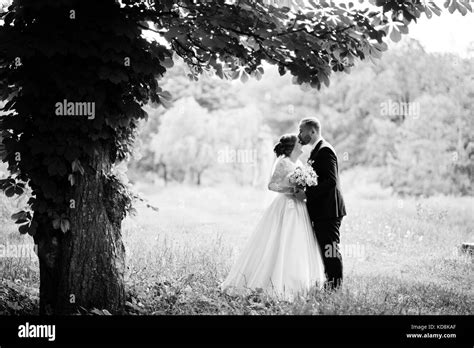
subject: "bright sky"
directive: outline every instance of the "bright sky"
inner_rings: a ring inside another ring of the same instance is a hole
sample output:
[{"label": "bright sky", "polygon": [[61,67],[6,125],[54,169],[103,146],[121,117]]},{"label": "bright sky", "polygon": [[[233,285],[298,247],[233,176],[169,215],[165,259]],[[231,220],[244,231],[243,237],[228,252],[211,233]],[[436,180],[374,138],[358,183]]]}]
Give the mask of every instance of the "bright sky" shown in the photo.
[{"label": "bright sky", "polygon": [[[474,13],[469,13],[464,16],[458,13],[451,14],[444,10],[440,17],[434,16],[428,20],[423,14],[419,22],[410,24],[408,37],[416,39],[420,42],[428,52],[448,52],[457,53],[466,58],[469,45],[471,42],[474,50]],[[474,52],[471,52],[472,57]]]}]

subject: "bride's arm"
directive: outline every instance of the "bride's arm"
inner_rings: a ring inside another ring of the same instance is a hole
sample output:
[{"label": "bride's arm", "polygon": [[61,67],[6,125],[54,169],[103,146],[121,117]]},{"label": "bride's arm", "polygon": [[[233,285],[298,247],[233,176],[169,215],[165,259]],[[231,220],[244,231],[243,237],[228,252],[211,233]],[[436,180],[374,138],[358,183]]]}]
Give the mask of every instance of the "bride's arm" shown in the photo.
[{"label": "bride's arm", "polygon": [[269,190],[281,193],[287,193],[294,194],[296,191],[296,187],[290,184],[286,185],[287,184],[271,182],[268,184],[268,188]]},{"label": "bride's arm", "polygon": [[268,185],[269,190],[281,193],[287,193],[291,194],[295,193],[295,189],[296,189],[295,185],[289,182],[289,177],[291,173],[291,169],[285,164],[285,160],[283,159],[278,163],[277,163],[276,167]]}]

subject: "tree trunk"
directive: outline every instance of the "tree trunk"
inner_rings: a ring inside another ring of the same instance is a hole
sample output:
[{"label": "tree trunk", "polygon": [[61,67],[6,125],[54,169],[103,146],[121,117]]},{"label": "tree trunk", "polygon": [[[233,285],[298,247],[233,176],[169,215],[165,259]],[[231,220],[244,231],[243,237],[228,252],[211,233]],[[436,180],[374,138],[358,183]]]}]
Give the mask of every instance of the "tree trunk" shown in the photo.
[{"label": "tree trunk", "polygon": [[197,186],[200,186],[201,184],[201,178],[202,172],[198,172],[200,171],[196,172],[197,180]]},{"label": "tree trunk", "polygon": [[49,315],[54,314],[57,295],[59,276],[58,258],[59,250],[59,241],[61,236],[52,228],[51,223],[42,222],[41,220],[47,221],[48,219],[46,214],[40,217],[39,213],[35,213],[34,220],[38,223],[37,234],[41,234],[41,238],[37,241],[40,273],[40,306],[39,315]]},{"label": "tree trunk", "polygon": [[163,177],[165,185],[165,187],[168,183],[168,173],[166,164],[162,163],[161,165],[163,170]]},{"label": "tree trunk", "polygon": [[38,248],[40,259],[40,305],[42,314],[68,314],[75,313],[80,306],[88,309],[93,308],[106,309],[112,313],[120,314],[123,310],[125,301],[124,279],[125,261],[125,251],[121,238],[121,222],[122,218],[117,207],[113,206],[113,202],[118,198],[114,196],[114,191],[107,188],[108,184],[104,177],[99,175],[102,169],[107,173],[110,169],[110,161],[106,149],[97,148],[97,153],[91,166],[98,171],[94,173],[87,169],[82,177],[78,180],[75,195],[75,209],[70,209],[69,217],[71,225],[71,229],[65,233],[53,231],[58,234],[57,243],[57,248],[50,248],[55,244],[55,239],[46,239],[39,243]]}]

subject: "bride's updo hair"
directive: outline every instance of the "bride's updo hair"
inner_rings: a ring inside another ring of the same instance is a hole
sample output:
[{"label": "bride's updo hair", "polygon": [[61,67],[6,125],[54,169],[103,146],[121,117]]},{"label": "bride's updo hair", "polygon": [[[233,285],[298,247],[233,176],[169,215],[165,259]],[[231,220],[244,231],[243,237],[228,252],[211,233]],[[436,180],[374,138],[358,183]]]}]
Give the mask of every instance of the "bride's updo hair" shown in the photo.
[{"label": "bride's updo hair", "polygon": [[294,134],[286,134],[280,137],[279,142],[274,146],[274,151],[277,157],[283,155],[288,157],[291,153],[298,139],[296,135]]}]

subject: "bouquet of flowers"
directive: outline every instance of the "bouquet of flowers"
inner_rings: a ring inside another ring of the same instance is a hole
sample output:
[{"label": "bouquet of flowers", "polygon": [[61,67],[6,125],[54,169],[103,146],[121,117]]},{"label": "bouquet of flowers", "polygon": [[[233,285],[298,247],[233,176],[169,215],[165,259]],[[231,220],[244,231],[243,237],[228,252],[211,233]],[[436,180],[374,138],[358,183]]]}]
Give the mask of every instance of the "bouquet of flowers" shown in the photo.
[{"label": "bouquet of flowers", "polygon": [[318,184],[317,180],[318,176],[309,163],[302,166],[295,167],[297,168],[290,174],[289,178],[289,182],[296,185],[298,187],[303,188],[307,186],[315,186]]}]

